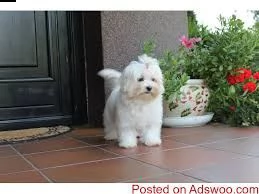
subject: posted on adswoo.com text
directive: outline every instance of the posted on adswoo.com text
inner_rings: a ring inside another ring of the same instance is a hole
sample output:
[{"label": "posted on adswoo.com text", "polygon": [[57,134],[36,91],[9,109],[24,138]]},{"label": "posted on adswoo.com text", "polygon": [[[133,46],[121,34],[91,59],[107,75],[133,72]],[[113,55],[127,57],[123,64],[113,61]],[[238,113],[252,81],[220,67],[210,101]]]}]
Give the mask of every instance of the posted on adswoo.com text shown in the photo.
[{"label": "posted on adswoo.com text", "polygon": [[176,184],[172,184],[162,185],[156,184],[150,185],[152,184],[132,184],[132,194],[259,194],[259,183],[258,186],[239,186],[235,184],[234,186],[228,185],[219,186],[217,185],[213,186],[213,184],[208,185],[198,184],[194,184],[186,186],[177,186]]}]

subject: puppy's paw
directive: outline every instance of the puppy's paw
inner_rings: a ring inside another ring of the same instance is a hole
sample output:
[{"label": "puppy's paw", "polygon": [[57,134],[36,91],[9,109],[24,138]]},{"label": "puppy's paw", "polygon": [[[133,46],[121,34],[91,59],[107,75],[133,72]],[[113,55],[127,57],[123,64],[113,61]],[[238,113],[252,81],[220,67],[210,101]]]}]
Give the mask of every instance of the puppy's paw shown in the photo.
[{"label": "puppy's paw", "polygon": [[105,134],[104,139],[107,140],[116,140],[117,138],[117,134],[115,132],[112,132]]},{"label": "puppy's paw", "polygon": [[157,146],[161,145],[162,141],[161,142],[161,138],[149,138],[147,139],[146,139],[142,142],[147,146]]},{"label": "puppy's paw", "polygon": [[120,141],[119,144],[120,147],[125,148],[133,148],[137,146],[137,141]]},{"label": "puppy's paw", "polygon": [[117,138],[116,137],[108,136],[104,136],[104,139],[108,141],[116,140]]}]

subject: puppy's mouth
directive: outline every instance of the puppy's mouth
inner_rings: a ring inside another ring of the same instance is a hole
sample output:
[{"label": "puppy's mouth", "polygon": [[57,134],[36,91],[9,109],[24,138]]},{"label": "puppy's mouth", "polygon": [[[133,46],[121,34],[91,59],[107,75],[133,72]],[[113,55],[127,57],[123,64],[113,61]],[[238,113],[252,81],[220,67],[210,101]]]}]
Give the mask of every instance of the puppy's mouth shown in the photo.
[{"label": "puppy's mouth", "polygon": [[147,91],[142,94],[150,94],[151,96],[152,92],[151,91]]}]

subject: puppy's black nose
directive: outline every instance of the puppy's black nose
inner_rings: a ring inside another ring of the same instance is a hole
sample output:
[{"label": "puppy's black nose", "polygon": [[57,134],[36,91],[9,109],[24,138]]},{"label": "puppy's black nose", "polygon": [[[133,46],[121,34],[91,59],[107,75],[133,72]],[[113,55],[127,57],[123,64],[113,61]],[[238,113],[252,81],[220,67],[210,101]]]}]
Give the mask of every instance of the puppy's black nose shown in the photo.
[{"label": "puppy's black nose", "polygon": [[147,86],[146,89],[146,90],[150,92],[152,89],[152,87],[151,86]]}]

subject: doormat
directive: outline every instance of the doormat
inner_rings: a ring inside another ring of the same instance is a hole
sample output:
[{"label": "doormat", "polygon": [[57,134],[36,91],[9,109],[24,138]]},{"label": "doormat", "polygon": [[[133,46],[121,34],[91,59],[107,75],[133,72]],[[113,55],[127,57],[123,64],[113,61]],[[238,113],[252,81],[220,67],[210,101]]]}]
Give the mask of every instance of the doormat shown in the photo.
[{"label": "doormat", "polygon": [[15,130],[5,131],[1,131],[0,134],[0,144],[9,144],[18,143],[45,138],[59,135],[67,132],[71,130],[71,128],[67,126],[56,126],[52,127],[46,127],[34,128]]}]

